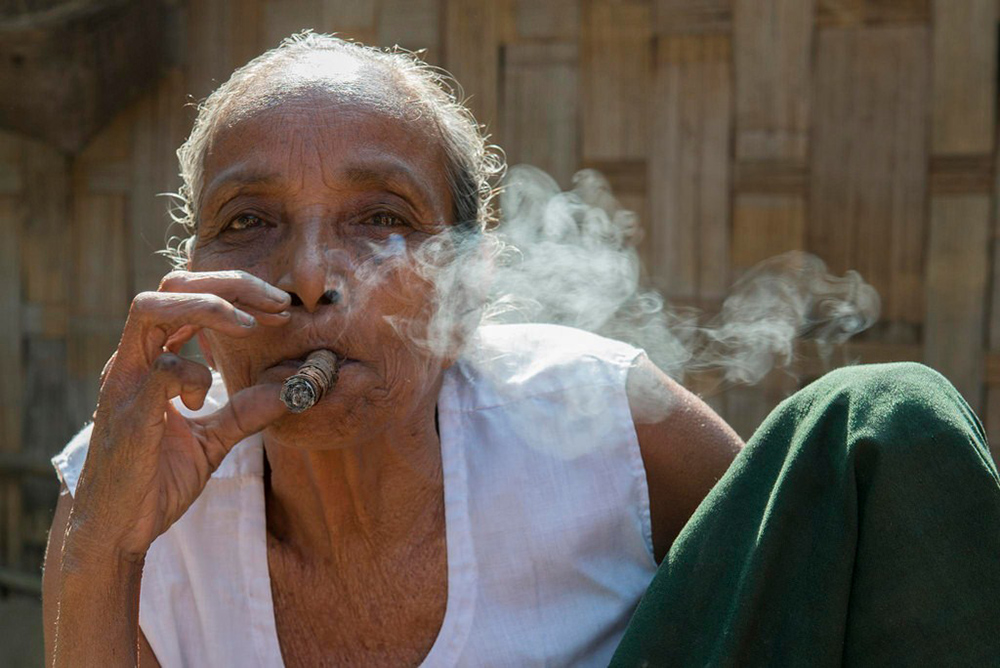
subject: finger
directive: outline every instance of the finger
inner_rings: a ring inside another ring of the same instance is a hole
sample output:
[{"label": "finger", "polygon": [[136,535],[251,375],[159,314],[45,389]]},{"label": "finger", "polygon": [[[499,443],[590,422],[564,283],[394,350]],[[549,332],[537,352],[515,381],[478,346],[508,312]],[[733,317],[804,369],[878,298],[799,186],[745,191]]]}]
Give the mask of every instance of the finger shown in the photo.
[{"label": "finger", "polygon": [[[189,341],[197,335],[201,328],[194,325],[183,325],[175,332],[169,335],[163,346],[166,351],[177,353]],[[250,308],[241,309],[254,317],[258,324],[273,326],[283,325],[290,321],[290,314],[287,310],[277,314],[258,311]]]},{"label": "finger", "polygon": [[185,405],[192,410],[201,409],[212,383],[211,373],[205,366],[171,353],[162,353],[154,361],[147,377],[136,398],[136,402],[148,407],[150,416],[154,422],[162,421],[164,405],[175,397],[180,396]]},{"label": "finger", "polygon": [[247,272],[238,270],[209,272],[190,272],[178,270],[167,274],[160,283],[160,291],[183,293],[209,293],[218,295],[242,308],[267,313],[278,313],[290,306],[290,294]]},{"label": "finger", "polygon": [[169,336],[163,347],[167,352],[178,353],[183,346],[198,333],[202,329],[193,325],[184,325]]},{"label": "finger", "polygon": [[259,324],[270,326],[279,326],[284,325],[290,322],[291,315],[288,310],[281,311],[277,313],[262,311],[256,309],[248,306],[240,305],[241,309],[250,314],[256,319]]},{"label": "finger", "polygon": [[114,364],[115,358],[116,360],[117,351],[111,355],[103,368],[99,378],[99,387],[103,387],[103,386],[110,371]]},{"label": "finger", "polygon": [[207,416],[192,419],[191,423],[199,427],[208,460],[216,468],[232,447],[245,438],[260,431],[283,416],[288,415],[289,411],[279,397],[281,388],[280,384],[261,384],[244,389],[232,396],[227,404],[217,411]]},{"label": "finger", "polygon": [[208,328],[230,337],[241,338],[251,335],[259,323],[253,316],[239,309],[218,295],[151,292],[142,292],[133,300],[120,347],[125,347],[131,353],[137,348],[142,351],[144,360],[147,366],[162,352],[164,346],[178,330],[187,325],[197,328]]}]

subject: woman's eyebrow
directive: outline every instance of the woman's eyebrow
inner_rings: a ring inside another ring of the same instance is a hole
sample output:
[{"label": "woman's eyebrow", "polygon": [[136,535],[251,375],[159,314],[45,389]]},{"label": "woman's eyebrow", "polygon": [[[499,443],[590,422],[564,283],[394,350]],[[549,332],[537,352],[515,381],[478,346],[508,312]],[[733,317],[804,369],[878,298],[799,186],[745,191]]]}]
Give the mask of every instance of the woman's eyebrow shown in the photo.
[{"label": "woman's eyebrow", "polygon": [[271,186],[277,183],[281,178],[279,174],[246,169],[238,165],[225,171],[213,180],[206,192],[203,206],[207,209],[217,197],[224,193],[252,186]]},{"label": "woman's eyebrow", "polygon": [[406,166],[394,162],[375,166],[364,164],[346,166],[343,171],[344,179],[351,185],[358,188],[401,191],[404,196],[414,201],[415,205],[429,212],[434,212],[434,208],[431,204],[430,189],[428,185]]},{"label": "woman's eyebrow", "polygon": [[[418,207],[430,212],[434,212],[429,184],[404,165],[394,162],[373,164],[351,164],[341,170],[341,176],[348,185],[361,189],[397,191]],[[207,212],[215,200],[227,193],[237,194],[240,190],[250,187],[264,187],[275,186],[285,178],[281,173],[248,169],[240,164],[224,171],[216,177],[206,190],[203,207]]]}]

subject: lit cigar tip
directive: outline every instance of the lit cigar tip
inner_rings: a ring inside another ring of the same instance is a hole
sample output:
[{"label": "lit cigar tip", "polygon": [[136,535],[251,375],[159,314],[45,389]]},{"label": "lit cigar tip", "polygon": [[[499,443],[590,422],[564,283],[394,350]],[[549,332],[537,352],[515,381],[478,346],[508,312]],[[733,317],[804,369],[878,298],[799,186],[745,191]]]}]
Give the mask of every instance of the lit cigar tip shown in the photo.
[{"label": "lit cigar tip", "polygon": [[310,383],[304,379],[292,377],[281,388],[280,398],[289,410],[294,413],[300,413],[314,405],[317,399],[316,393]]},{"label": "lit cigar tip", "polygon": [[340,361],[336,354],[330,351],[321,349],[310,353],[297,372],[284,382],[279,397],[289,410],[294,413],[301,413],[317,403],[335,384],[337,379]]}]

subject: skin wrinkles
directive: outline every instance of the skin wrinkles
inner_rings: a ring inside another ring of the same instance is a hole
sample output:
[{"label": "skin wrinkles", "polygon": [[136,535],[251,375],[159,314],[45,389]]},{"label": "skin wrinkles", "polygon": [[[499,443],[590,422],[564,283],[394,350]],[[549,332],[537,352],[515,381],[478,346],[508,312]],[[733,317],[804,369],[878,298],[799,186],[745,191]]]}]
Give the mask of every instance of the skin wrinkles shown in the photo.
[{"label": "skin wrinkles", "polygon": [[[324,274],[318,282],[345,284],[352,299],[335,313],[293,313],[289,328],[309,344],[333,344],[314,327],[362,331],[381,346],[376,349],[338,351],[352,358],[371,364],[388,349],[402,348],[394,333],[370,323],[378,318],[359,318],[356,303],[361,302],[370,310],[376,300],[379,315],[418,317],[413,306],[430,300],[429,285],[414,275],[387,277],[374,289],[350,280],[371,256],[372,232],[350,217],[355,210],[380,207],[419,220],[402,232],[414,244],[427,235],[417,230],[421,219],[446,220],[451,202],[440,201],[436,209],[427,206],[418,211],[399,206],[399,198],[392,193],[372,189],[371,172],[377,173],[378,162],[362,170],[357,166],[373,153],[374,135],[391,137],[389,149],[406,156],[427,174],[432,165],[438,170],[438,193],[447,193],[439,157],[419,155],[425,151],[411,149],[411,128],[402,129],[385,122],[372,123],[372,116],[359,115],[352,109],[327,123],[325,134],[292,123],[293,111],[285,110],[278,114],[262,114],[258,122],[242,121],[244,141],[237,141],[239,154],[246,153],[246,145],[256,162],[270,161],[272,169],[283,176],[274,182],[274,191],[266,198],[257,196],[274,220],[260,229],[226,233],[220,216],[212,220],[200,234],[192,260],[192,270],[240,268],[284,289],[299,293],[294,284],[311,271]],[[261,332],[260,336],[229,344],[215,354],[232,393],[254,383],[274,355],[253,354],[271,343],[258,338],[285,338],[287,333]],[[293,128],[283,146],[311,143],[317,148],[310,157],[305,151],[281,149],[280,132],[271,141],[246,141],[248,134],[269,135],[279,127]],[[345,152],[343,143],[329,138],[351,136],[350,154],[358,156],[346,170],[342,160],[330,156]],[[224,134],[207,162],[206,179],[219,156],[226,156],[229,148]],[[369,174],[360,188],[356,176],[365,172]],[[225,267],[215,266],[220,255],[225,255]],[[369,132],[352,133],[368,124]],[[240,209],[237,201],[232,202],[234,212]],[[396,131],[383,132],[387,124]],[[315,110],[305,109],[309,118]],[[427,377],[426,368],[418,375]]]},{"label": "skin wrinkles", "polygon": [[[63,494],[53,524],[45,572],[46,623],[65,666],[78,657],[102,656],[114,665],[138,643],[143,665],[156,661],[137,624],[141,558],[153,540],[188,507],[228,449],[248,434],[263,429],[267,556],[278,639],[285,665],[419,665],[439,635],[447,598],[447,561],[440,445],[434,420],[442,373],[454,351],[434,353],[426,337],[435,305],[434,270],[457,257],[451,234],[433,235],[455,222],[445,154],[433,115],[423,116],[403,83],[375,68],[353,67],[341,90],[336,71],[312,82],[299,77],[293,84],[274,66],[227,95],[231,115],[211,124],[204,163],[187,170],[198,229],[188,271],[165,277],[160,290],[136,296],[120,346],[103,373],[94,437],[115,449],[92,448],[76,499]],[[643,360],[629,376],[629,399],[648,485],[653,546],[658,561],[742,445],[736,435],[702,402]],[[349,360],[334,391],[303,415],[289,416],[277,398],[279,384],[311,350],[328,347]],[[196,332],[209,364],[223,372],[232,403],[205,422],[167,423],[163,436],[136,428],[136,419],[164,421],[164,400],[179,395],[190,409],[199,406],[211,381],[206,368],[174,354]],[[102,406],[127,407],[135,393],[138,382],[149,399],[123,419],[99,415]],[[443,313],[463,313],[462,295],[448,294],[440,305]],[[237,307],[254,309],[257,327],[239,325]],[[121,523],[85,521],[109,508],[121,515]],[[242,272],[293,294],[272,296]],[[125,472],[130,465],[143,484],[128,484]],[[331,287],[342,292],[336,303],[323,298]],[[59,609],[84,611],[57,622]],[[443,284],[461,267],[448,267]],[[673,407],[666,419],[658,402]]]},{"label": "skin wrinkles", "polygon": [[[453,203],[444,134],[457,143],[456,160],[469,161],[473,186],[500,167],[487,165],[479,132],[409,84],[408,78],[374,58],[295,54],[228,84],[179,153],[185,178],[182,197],[198,227],[187,272],[171,272],[157,291],[139,294],[132,305],[121,343],[102,375],[93,442],[75,499],[64,490],[53,523],[44,577],[47,654],[59,665],[133,663],[137,643],[143,666],[157,662],[137,623],[142,560],[153,540],[184,513],[231,446],[260,429],[265,451],[263,484],[268,564],[279,644],[285,665],[420,665],[439,633],[447,599],[447,560],[440,444],[433,419],[443,371],[455,351],[440,352],[426,334],[446,329],[484,295],[477,291],[445,293],[437,304],[434,269],[466,252],[449,234],[433,235],[454,223],[456,206],[470,218],[475,191]],[[648,485],[653,547],[658,560],[742,445],[737,437],[710,409],[644,360],[629,378],[629,399]],[[330,348],[349,360],[334,391],[304,415],[290,416],[277,398],[279,383],[315,348]],[[195,333],[210,365],[223,372],[231,398],[226,408],[205,418],[185,419],[168,408],[177,396],[191,409],[201,405],[211,381],[207,368],[174,354]],[[244,272],[294,295],[270,295]],[[257,326],[236,323],[244,306],[252,310]],[[670,404],[669,419],[660,419],[656,397]],[[460,267],[451,267],[437,278],[444,287]],[[333,287],[342,293],[335,303],[322,297]],[[378,215],[404,219],[387,225]]]},{"label": "skin wrinkles", "polygon": [[[427,318],[434,285],[409,262],[375,262],[376,250],[386,244],[390,234],[400,234],[411,251],[453,221],[444,154],[429,123],[402,122],[389,103],[374,105],[325,93],[297,96],[278,107],[247,115],[219,132],[204,165],[205,198],[190,267],[194,271],[241,269],[299,297],[284,328],[260,328],[239,341],[203,330],[198,338],[225,379],[230,394],[260,382],[278,382],[292,371],[273,366],[283,360],[303,358],[315,348],[328,348],[349,359],[334,390],[309,411],[274,421],[262,434],[269,474],[265,482],[269,557],[279,636],[287,664],[317,665],[333,656],[344,662],[374,653],[393,662],[417,663],[430,648],[443,619],[447,580],[440,446],[435,427],[436,400],[446,362],[403,340],[389,319],[417,324]],[[226,229],[232,219],[248,212],[259,218],[247,230]],[[322,293],[334,286],[344,295],[338,304],[322,303]],[[314,592],[340,592],[336,600]],[[406,628],[413,638],[397,637]]]},{"label": "skin wrinkles", "polygon": [[[405,165],[391,160],[379,160],[374,158],[366,164],[350,165],[344,168],[343,178],[358,189],[392,193],[404,199],[410,207],[419,212],[418,219],[423,220],[433,215],[428,192],[429,186]],[[280,174],[255,171],[242,163],[232,167],[219,175],[209,187],[205,208],[206,215],[201,224],[207,226],[218,223],[217,218],[223,217],[226,206],[241,197],[267,196],[280,191],[282,178]],[[442,226],[441,221],[425,225],[438,231]]]}]

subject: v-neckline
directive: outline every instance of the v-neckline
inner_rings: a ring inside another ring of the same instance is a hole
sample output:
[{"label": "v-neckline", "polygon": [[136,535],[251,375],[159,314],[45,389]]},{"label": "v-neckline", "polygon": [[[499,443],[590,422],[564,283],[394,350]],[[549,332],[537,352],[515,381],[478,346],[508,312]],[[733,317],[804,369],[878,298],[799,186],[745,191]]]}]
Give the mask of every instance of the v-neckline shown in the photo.
[{"label": "v-neckline", "polygon": [[[471,624],[475,600],[476,567],[471,538],[468,505],[467,472],[462,444],[455,442],[459,429],[460,414],[443,407],[438,410],[438,426],[440,435],[445,513],[445,530],[447,573],[447,596],[445,612],[439,631],[431,648],[420,664],[420,668],[436,668],[456,665],[466,641]],[[260,473],[247,512],[249,522],[241,522],[240,553],[244,585],[251,608],[253,640],[261,666],[284,667],[277,631],[271,587],[271,576],[268,562],[265,505],[263,480],[264,454],[262,437],[257,433],[254,445]],[[439,405],[455,396],[452,381],[446,372]]]}]

